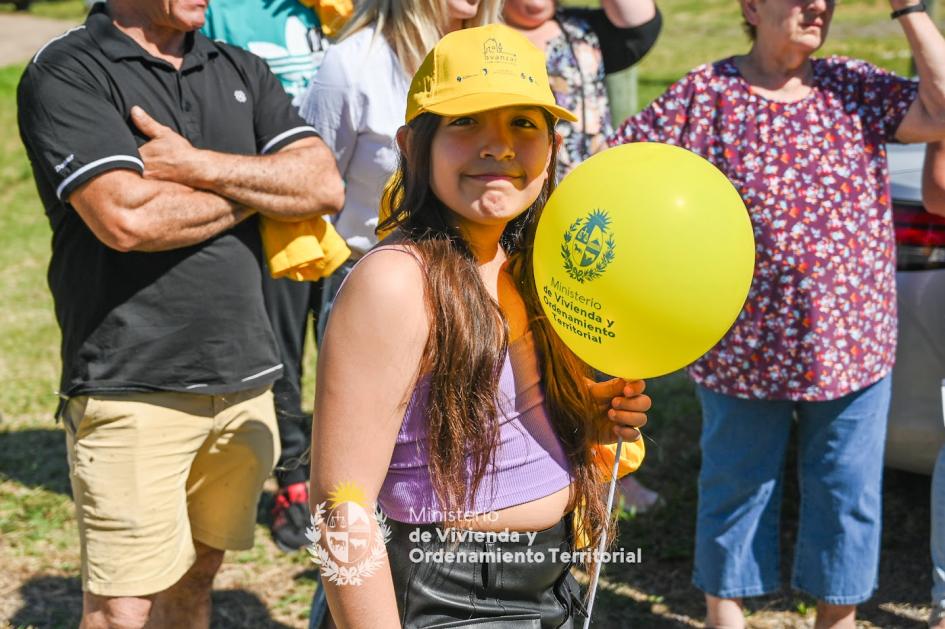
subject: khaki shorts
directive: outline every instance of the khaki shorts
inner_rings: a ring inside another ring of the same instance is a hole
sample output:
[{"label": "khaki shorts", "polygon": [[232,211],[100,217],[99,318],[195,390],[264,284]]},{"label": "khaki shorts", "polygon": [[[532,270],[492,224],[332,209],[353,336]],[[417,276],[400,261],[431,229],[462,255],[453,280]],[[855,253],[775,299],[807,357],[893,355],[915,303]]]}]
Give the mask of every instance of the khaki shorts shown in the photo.
[{"label": "khaki shorts", "polygon": [[193,539],[220,550],[242,550],[252,548],[258,501],[262,487],[280,454],[272,394],[268,387],[217,396],[167,392],[71,397],[63,414],[72,487],[79,525],[83,590],[102,596],[145,596],[165,590],[178,581],[196,560]]}]

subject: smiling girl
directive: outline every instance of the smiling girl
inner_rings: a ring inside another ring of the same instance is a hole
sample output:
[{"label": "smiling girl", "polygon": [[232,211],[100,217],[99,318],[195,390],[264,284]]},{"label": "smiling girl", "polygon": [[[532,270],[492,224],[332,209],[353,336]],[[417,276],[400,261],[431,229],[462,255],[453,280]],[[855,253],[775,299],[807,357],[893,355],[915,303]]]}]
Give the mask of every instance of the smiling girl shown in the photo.
[{"label": "smiling girl", "polygon": [[[468,626],[500,620],[538,627],[570,627],[579,606],[569,561],[559,552],[573,549],[573,523],[595,545],[607,521],[594,447],[622,436],[635,449],[650,405],[641,381],[616,380],[595,384],[586,379],[588,368],[564,347],[542,314],[530,272],[531,241],[540,211],[553,186],[556,119],[574,116],[556,105],[549,88],[542,53],[514,30],[495,25],[453,32],[442,39],[422,63],[409,89],[406,122],[396,136],[402,153],[389,225],[397,231],[359,261],[338,295],[319,355],[312,459],[313,507],[331,498],[340,486],[357,486],[367,503],[377,502],[389,518],[392,535],[382,564],[357,587],[322,578],[335,623],[347,627],[421,627]],[[529,535],[468,536],[440,542],[443,530],[510,531]],[[437,551],[452,551],[462,558],[448,563]],[[530,562],[507,558],[530,551]]]}]

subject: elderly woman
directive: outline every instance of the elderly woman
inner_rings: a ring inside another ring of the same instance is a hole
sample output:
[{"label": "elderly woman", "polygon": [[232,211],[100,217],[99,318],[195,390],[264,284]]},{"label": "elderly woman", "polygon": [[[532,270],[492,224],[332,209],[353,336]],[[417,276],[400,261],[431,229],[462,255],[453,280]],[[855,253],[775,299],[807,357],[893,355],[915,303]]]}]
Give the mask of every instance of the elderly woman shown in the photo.
[{"label": "elderly woman", "polygon": [[918,84],[898,77],[860,60],[811,57],[825,40],[834,10],[832,0],[740,0],[752,46],[748,53],[694,69],[642,112],[624,122],[611,142],[657,141],[680,145],[709,159],[731,179],[748,207],[757,244],[756,272],[747,303],[727,337],[690,368],[703,409],[694,584],[706,593],[708,624],[714,627],[742,627],[741,599],[779,589],[778,525],[784,463],[792,426],[796,422],[801,507],[792,585],[818,599],[817,627],[854,627],[855,605],[868,599],[876,587],[880,537],[882,460],[896,333],[895,266],[885,142],[925,142],[945,137],[945,42],[917,0],[892,0],[892,16],[903,28],[920,74]]}]

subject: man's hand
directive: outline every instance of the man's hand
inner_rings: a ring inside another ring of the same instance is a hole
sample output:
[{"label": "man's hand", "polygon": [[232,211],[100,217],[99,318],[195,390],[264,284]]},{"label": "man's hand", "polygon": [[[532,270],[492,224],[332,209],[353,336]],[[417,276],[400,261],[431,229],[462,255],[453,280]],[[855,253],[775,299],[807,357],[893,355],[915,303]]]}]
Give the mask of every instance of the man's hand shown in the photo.
[{"label": "man's hand", "polygon": [[591,396],[602,414],[596,419],[598,424],[599,443],[613,443],[616,435],[629,442],[638,440],[641,436],[640,430],[647,422],[646,412],[651,408],[651,399],[644,394],[645,382],[641,380],[628,381],[620,378],[598,383],[587,381]]},{"label": "man's hand", "polygon": [[199,188],[195,183],[193,177],[197,171],[197,166],[200,151],[192,146],[188,140],[170,128],[159,123],[151,117],[138,105],[131,108],[131,118],[138,129],[149,138],[148,142],[140,147],[139,151],[144,163],[144,177],[151,179],[168,181]]},{"label": "man's hand", "polygon": [[297,221],[338,212],[344,204],[344,187],[333,155],[319,137],[304,137],[281,147],[277,152],[261,155],[230,154],[194,148],[186,138],[156,121],[141,108],[136,106],[131,109],[132,121],[150,140],[138,149],[144,163],[144,178],[176,183],[194,189],[209,192],[278,220]]}]

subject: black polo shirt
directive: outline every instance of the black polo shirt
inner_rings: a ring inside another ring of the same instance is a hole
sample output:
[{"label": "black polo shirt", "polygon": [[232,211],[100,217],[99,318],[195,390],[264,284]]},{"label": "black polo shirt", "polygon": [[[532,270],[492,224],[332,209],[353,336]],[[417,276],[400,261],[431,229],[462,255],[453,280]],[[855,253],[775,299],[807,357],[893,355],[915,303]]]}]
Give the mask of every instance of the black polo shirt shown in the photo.
[{"label": "black polo shirt", "polygon": [[27,67],[18,88],[19,127],[53,233],[49,280],[62,333],[62,394],[164,390],[218,393],[247,389],[272,382],[281,375],[281,363],[261,295],[262,253],[256,218],[197,245],[159,253],[121,253],[107,247],[95,237],[69,203],[70,194],[85,181],[114,168],[144,171],[138,148],[148,140],[130,122],[129,109],[138,104],[156,120],[176,130],[197,147],[234,154],[270,153],[316,132],[296,115],[284,90],[261,59],[238,48],[210,40],[199,33],[189,34],[181,70],[153,57],[113,25],[103,3],[92,10],[85,23],[43,46]]}]

